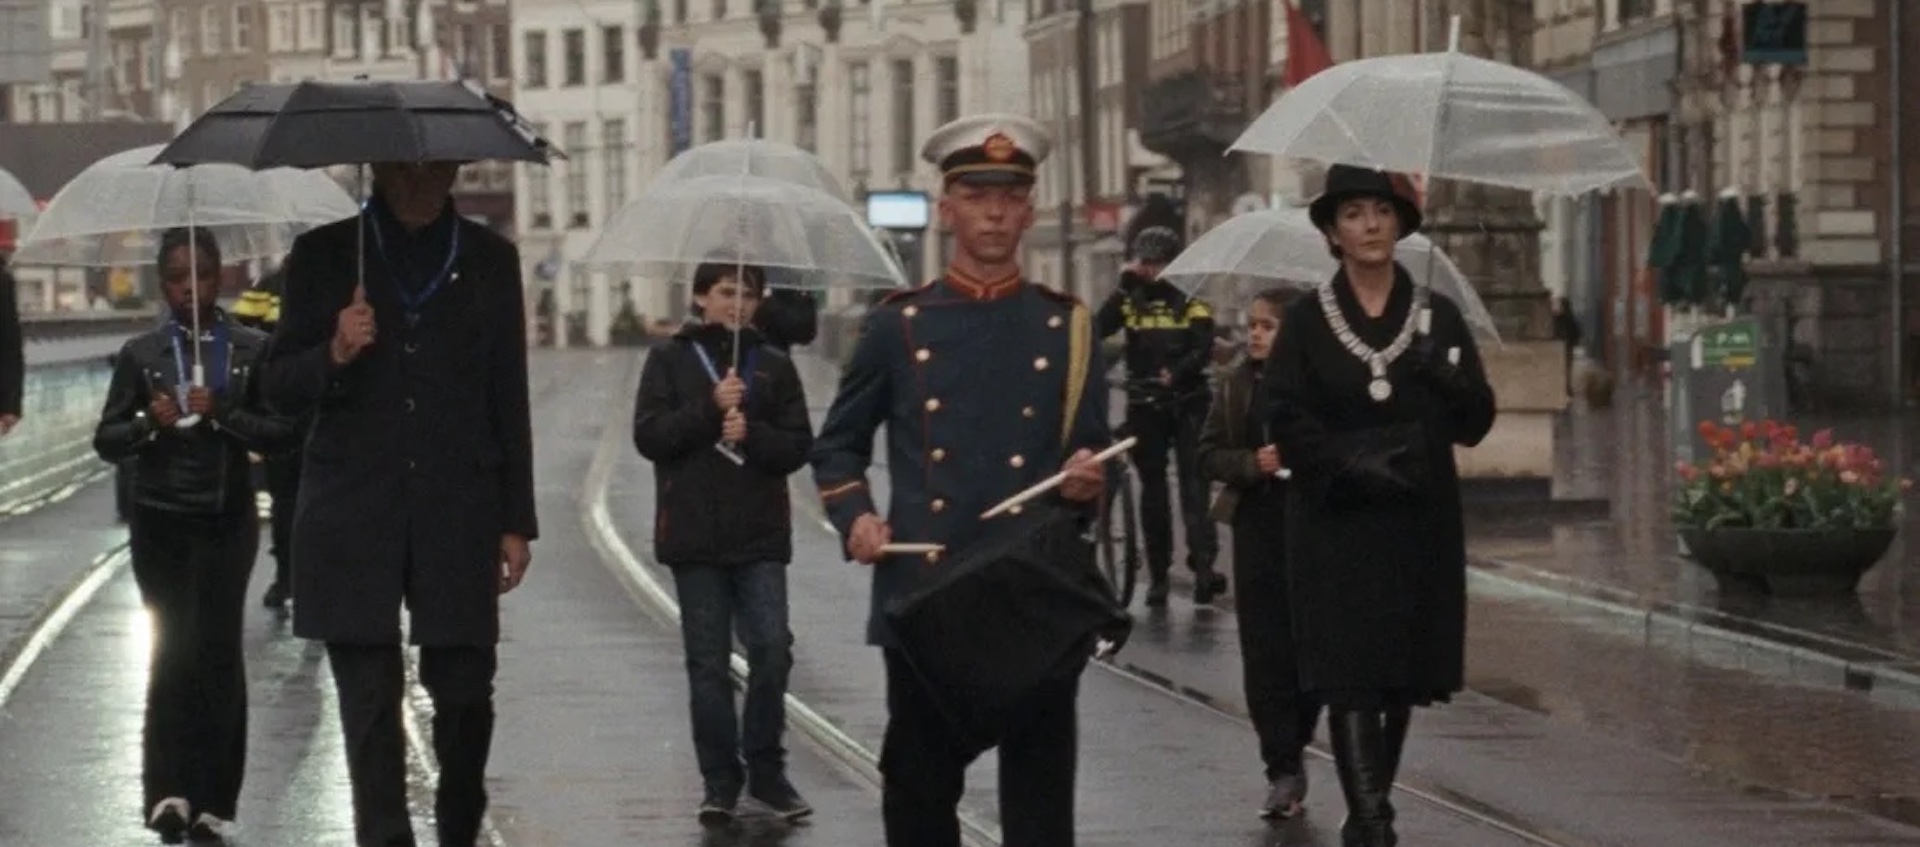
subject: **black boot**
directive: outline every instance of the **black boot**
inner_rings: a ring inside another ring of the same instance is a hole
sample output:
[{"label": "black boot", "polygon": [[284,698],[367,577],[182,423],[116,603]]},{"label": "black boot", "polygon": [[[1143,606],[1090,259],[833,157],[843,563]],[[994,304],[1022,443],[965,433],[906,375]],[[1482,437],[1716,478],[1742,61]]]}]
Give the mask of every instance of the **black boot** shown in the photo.
[{"label": "black boot", "polygon": [[1145,598],[1145,602],[1148,607],[1163,607],[1167,604],[1169,593],[1169,567],[1156,567],[1149,565],[1149,583]]},{"label": "black boot", "polygon": [[1384,712],[1383,719],[1384,742],[1387,755],[1389,782],[1397,778],[1410,725],[1411,708],[1405,705],[1388,707]]},{"label": "black boot", "polygon": [[1329,715],[1330,735],[1338,773],[1349,811],[1341,829],[1342,847],[1397,847],[1397,837],[1392,827],[1394,812],[1390,802],[1392,778],[1383,715],[1380,711],[1340,709]]}]

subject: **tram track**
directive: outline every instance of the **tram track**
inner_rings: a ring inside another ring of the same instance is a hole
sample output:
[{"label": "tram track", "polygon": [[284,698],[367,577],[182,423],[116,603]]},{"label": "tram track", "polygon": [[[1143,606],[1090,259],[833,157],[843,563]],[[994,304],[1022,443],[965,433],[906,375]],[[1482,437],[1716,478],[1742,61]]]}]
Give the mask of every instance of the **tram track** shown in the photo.
[{"label": "tram track", "polygon": [[[119,579],[131,578],[129,542],[121,540],[93,555],[87,564],[37,605],[24,628],[0,645],[0,715],[4,715],[14,695],[73,624]],[[416,810],[432,809],[430,787],[438,783],[439,770],[429,738],[423,728],[431,721],[431,700],[420,681],[417,654],[406,650],[407,694],[403,720],[413,793],[410,803]],[[66,467],[69,478],[49,481],[42,477],[32,490],[0,506],[0,523],[66,502],[90,487],[112,478],[111,468]],[[487,847],[508,847],[490,818],[483,822],[481,843]],[[114,520],[109,511],[94,516],[101,521]],[[261,509],[264,537],[266,511]]]}]

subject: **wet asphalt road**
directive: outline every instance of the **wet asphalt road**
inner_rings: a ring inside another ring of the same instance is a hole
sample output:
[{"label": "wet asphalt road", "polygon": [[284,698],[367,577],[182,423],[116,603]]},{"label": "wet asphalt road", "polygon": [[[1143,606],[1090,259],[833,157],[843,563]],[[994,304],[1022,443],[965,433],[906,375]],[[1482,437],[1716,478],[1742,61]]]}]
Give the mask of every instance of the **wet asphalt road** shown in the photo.
[{"label": "wet asphalt road", "polygon": [[[1501,690],[1422,715],[1409,751],[1409,780],[1547,833],[1533,842],[1401,793],[1402,843],[1423,845],[1920,844],[1920,834],[1824,803],[1725,787],[1718,777],[1696,778],[1691,765],[1726,771],[1806,772],[1827,787],[1851,771],[1861,792],[1906,776],[1917,740],[1905,714],[1871,712],[1737,674],[1705,671],[1620,645],[1602,627],[1518,598],[1476,598],[1472,651],[1475,685]],[[507,600],[492,775],[493,821],[505,845],[879,845],[878,793],[811,743],[789,734],[795,781],[821,811],[811,825],[704,832],[691,817],[700,792],[689,743],[677,631],[642,611],[584,521],[600,492],[587,485],[597,448],[604,448],[614,529],[653,580],[668,579],[644,560],[650,531],[651,469],[632,452],[625,428],[638,361],[631,353],[576,351],[535,357],[539,494],[543,528],[530,581]],[[152,844],[138,824],[137,751],[142,629],[130,577],[111,580],[24,677],[0,717],[0,844]],[[1103,669],[1090,672],[1082,685],[1081,844],[1334,844],[1342,809],[1331,768],[1316,760],[1307,819],[1272,829],[1252,817],[1260,793],[1250,731],[1238,720]],[[254,726],[240,844],[351,844],[332,688],[321,655],[256,606],[248,624]],[[868,575],[839,559],[835,542],[811,516],[811,493],[796,509],[796,561],[790,578],[798,647],[793,691],[868,752],[877,749],[884,718],[878,655],[859,643]],[[9,644],[88,560],[125,536],[111,521],[110,491],[101,484],[0,524],[0,627]],[[1144,619],[1122,660],[1235,707],[1239,673],[1230,613],[1192,610],[1177,596],[1170,614]],[[991,754],[970,772],[967,810],[991,828],[995,813]],[[830,400],[831,368],[816,360],[807,367],[809,399],[818,410]],[[424,810],[417,828],[431,842]]]}]

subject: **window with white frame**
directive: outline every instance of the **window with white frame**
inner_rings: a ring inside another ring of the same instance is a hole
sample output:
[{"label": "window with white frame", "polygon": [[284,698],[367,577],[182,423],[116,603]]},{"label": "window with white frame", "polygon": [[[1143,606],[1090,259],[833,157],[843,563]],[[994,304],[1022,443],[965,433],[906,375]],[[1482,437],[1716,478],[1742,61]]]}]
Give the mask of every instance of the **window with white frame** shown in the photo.
[{"label": "window with white frame", "polygon": [[916,99],[915,94],[916,77],[914,60],[910,59],[894,59],[891,64],[891,80],[890,117],[893,133],[893,166],[896,174],[909,174],[912,170],[916,149],[915,124]]},{"label": "window with white frame", "polygon": [[796,145],[809,152],[817,153],[818,137],[818,87],[811,75],[803,73],[795,86],[793,103],[795,120],[794,135]]},{"label": "window with white frame", "polygon": [[253,47],[254,7],[243,3],[232,8],[232,19],[231,46],[236,53],[250,51]]},{"label": "window with white frame", "polygon": [[413,19],[404,12],[386,22],[386,30],[388,37],[386,51],[388,55],[399,55],[411,52],[414,48],[413,39]]},{"label": "window with white frame", "polygon": [[273,53],[285,52],[297,49],[296,9],[289,6],[276,6],[269,9],[268,17],[267,50]]},{"label": "window with white frame", "polygon": [[488,69],[488,78],[502,81],[511,79],[512,73],[511,46],[510,27],[506,24],[494,24],[489,28],[488,43],[492,55]]},{"label": "window with white frame", "polygon": [[859,61],[848,65],[849,91],[849,158],[850,170],[857,180],[865,180],[871,173],[871,117],[872,97],[869,62]]},{"label": "window with white frame", "polygon": [[174,9],[169,14],[168,23],[171,38],[181,56],[190,55],[197,51],[197,32],[193,26],[193,20],[186,9]]},{"label": "window with white frame", "polygon": [[703,141],[710,142],[722,140],[725,135],[725,77],[720,73],[711,73],[702,76],[700,111],[700,133]]},{"label": "window with white frame", "polygon": [[333,55],[337,57],[357,57],[360,52],[359,28],[355,9],[348,6],[335,6],[334,11]]},{"label": "window with white frame", "polygon": [[304,3],[299,8],[298,49],[305,51],[311,51],[321,49],[324,37],[325,17],[325,6],[321,3]]},{"label": "window with white frame", "polygon": [[563,126],[563,150],[578,151],[577,157],[566,163],[565,187],[567,198],[570,228],[583,229],[590,226],[591,218],[589,207],[587,161],[587,129],[585,121],[571,121]]},{"label": "window with white frame", "polygon": [[744,102],[744,119],[756,137],[767,137],[767,128],[764,115],[764,75],[760,69],[749,69],[743,72]]},{"label": "window with white frame", "polygon": [[626,120],[620,119],[607,119],[602,125],[603,182],[604,186],[606,215],[610,217],[627,203],[627,162],[629,151]]},{"label": "window with white frame", "polygon": [[538,30],[523,33],[523,43],[524,84],[529,88],[544,88],[548,85],[547,62],[547,32]]},{"label": "window with white frame", "polygon": [[601,26],[602,58],[601,79],[604,83],[615,84],[624,82],[626,66],[625,55],[625,27],[618,25]]},{"label": "window with white frame", "polygon": [[565,87],[578,87],[586,84],[586,42],[585,31],[581,29],[569,29],[562,32],[563,54],[563,71],[561,84]]},{"label": "window with white frame", "polygon": [[225,52],[224,28],[222,10],[219,6],[208,6],[201,9],[201,54],[206,55],[215,55]]},{"label": "window with white frame", "polygon": [[961,105],[960,94],[959,62],[957,57],[948,55],[935,57],[936,108],[935,121],[938,126],[958,119]]}]

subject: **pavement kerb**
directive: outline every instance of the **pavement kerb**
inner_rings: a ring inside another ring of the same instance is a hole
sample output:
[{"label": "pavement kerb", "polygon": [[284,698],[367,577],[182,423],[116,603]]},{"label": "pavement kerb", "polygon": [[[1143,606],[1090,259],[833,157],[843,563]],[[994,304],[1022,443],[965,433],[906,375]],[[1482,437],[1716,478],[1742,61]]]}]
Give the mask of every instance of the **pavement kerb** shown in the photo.
[{"label": "pavement kerb", "polygon": [[[607,565],[646,609],[677,627],[680,618],[678,606],[669,591],[650,573],[641,555],[627,544],[613,524],[607,498],[615,456],[625,443],[621,424],[626,421],[624,403],[619,406],[603,434],[584,482],[582,520],[589,538]],[[829,753],[833,760],[876,788],[883,783],[876,755],[794,694],[788,693],[784,702],[788,723]],[[1000,843],[999,827],[962,811],[960,817],[963,841],[973,847],[997,847]],[[743,682],[749,669],[744,656],[735,651],[730,660],[735,681]]]},{"label": "pavement kerb", "polygon": [[[1854,692],[1888,706],[1920,710],[1920,675],[1890,665],[1915,665],[1912,659],[1858,645],[1846,645],[1854,651],[1882,654],[1885,660],[1856,661],[1812,648],[1742,632],[1705,620],[1688,619],[1689,607],[1675,606],[1671,609],[1595,596],[1604,593],[1634,596],[1612,589],[1544,575],[1511,563],[1481,559],[1468,569],[1469,585],[1489,593],[1560,603],[1616,620],[1627,631],[1637,631],[1644,645],[1678,649],[1691,658],[1720,667],[1785,677],[1799,683]],[[1491,571],[1490,566],[1525,575],[1516,577]],[[1842,642],[1807,634],[1811,638],[1841,646]]]}]

